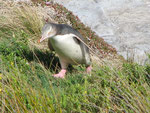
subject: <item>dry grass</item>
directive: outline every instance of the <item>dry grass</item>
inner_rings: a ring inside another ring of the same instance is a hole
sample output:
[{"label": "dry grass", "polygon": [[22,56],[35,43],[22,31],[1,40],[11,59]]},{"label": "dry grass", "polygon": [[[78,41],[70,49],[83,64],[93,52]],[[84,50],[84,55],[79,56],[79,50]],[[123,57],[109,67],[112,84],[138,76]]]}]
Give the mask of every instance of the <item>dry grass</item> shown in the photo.
[{"label": "dry grass", "polygon": [[41,14],[45,15],[40,11],[39,5],[39,7],[30,5],[23,3],[18,4],[14,3],[3,2],[3,7],[1,7],[0,14],[2,15],[0,19],[1,19],[0,23],[1,27],[5,27],[6,26],[15,30],[21,29],[28,33],[36,36],[40,36],[40,32],[43,25],[43,18]]}]

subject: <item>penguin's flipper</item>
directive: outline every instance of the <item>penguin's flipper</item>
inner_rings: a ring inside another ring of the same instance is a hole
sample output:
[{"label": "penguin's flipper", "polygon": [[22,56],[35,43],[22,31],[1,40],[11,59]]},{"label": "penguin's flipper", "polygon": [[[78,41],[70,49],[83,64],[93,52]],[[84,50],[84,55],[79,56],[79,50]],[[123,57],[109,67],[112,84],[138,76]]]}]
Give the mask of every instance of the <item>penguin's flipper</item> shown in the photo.
[{"label": "penguin's flipper", "polygon": [[74,36],[73,37],[73,38],[77,44],[80,44],[82,42]]},{"label": "penguin's flipper", "polygon": [[[85,59],[84,60],[85,60],[85,63],[87,66],[90,66],[91,65],[91,57],[90,57],[90,51],[89,51],[89,48],[84,44],[85,43],[85,41],[81,35],[80,37],[77,36],[73,36],[74,40],[81,46],[81,50],[82,50],[82,52]],[[80,38],[78,39],[78,38]],[[80,40],[79,40],[80,39]]]}]

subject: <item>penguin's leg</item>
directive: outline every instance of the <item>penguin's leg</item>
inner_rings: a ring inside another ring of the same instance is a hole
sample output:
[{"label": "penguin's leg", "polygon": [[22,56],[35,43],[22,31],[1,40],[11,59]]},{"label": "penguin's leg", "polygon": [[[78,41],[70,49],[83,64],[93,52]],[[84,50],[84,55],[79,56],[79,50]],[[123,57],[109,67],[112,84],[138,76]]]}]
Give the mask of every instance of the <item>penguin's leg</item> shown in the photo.
[{"label": "penguin's leg", "polygon": [[92,68],[92,66],[90,65],[86,67],[86,70],[87,74],[91,74]]},{"label": "penguin's leg", "polygon": [[60,56],[59,59],[61,66],[61,70],[58,74],[52,75],[55,77],[60,78],[64,78],[67,71],[68,63],[66,63]]},{"label": "penguin's leg", "polygon": [[92,68],[91,64],[92,66],[91,62],[91,59],[90,54],[85,53],[85,59],[86,69],[86,73],[90,75],[91,75]]}]

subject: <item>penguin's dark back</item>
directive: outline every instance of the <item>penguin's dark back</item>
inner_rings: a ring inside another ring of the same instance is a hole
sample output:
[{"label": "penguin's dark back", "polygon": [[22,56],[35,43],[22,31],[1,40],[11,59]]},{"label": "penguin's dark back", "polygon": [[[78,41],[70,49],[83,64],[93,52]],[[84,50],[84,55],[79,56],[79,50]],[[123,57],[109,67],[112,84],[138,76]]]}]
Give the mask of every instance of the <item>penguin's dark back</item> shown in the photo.
[{"label": "penguin's dark back", "polygon": [[70,33],[75,35],[79,37],[81,40],[85,42],[85,40],[79,32],[75,29],[68,25],[64,24],[58,24],[61,30],[60,36],[61,35],[70,34]]}]

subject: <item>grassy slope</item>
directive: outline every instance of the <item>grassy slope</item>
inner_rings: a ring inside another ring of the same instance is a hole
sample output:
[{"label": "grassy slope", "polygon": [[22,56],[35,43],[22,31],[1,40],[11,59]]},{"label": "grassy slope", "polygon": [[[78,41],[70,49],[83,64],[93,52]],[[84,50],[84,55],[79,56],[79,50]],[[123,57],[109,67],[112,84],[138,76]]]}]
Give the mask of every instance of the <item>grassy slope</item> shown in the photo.
[{"label": "grassy slope", "polygon": [[144,66],[139,66],[138,64],[130,63],[125,63],[120,70],[110,67],[106,65],[100,67],[95,64],[94,69],[91,76],[86,76],[84,73],[84,66],[75,66],[69,69],[69,72],[64,80],[53,78],[51,75],[57,71],[58,63],[58,58],[54,56],[54,54],[44,50],[40,50],[35,47],[31,47],[29,42],[31,38],[37,36],[38,28],[36,32],[34,32],[33,29],[28,29],[28,26],[32,26],[30,22],[23,18],[19,18],[19,21],[27,24],[20,23],[21,28],[14,28],[14,23],[4,24],[6,22],[11,22],[6,20],[6,18],[1,16],[0,19],[4,21],[0,23],[0,71],[2,79],[1,80],[1,86],[2,91],[0,93],[2,97],[1,103],[2,111],[9,112],[19,113],[20,112],[37,112],[41,113],[46,112],[98,112],[140,112],[146,113],[150,112],[150,65]]}]

